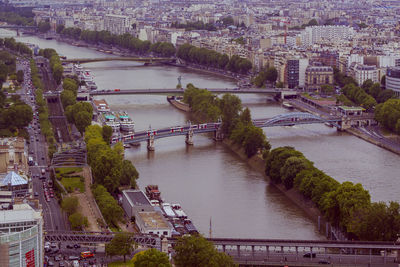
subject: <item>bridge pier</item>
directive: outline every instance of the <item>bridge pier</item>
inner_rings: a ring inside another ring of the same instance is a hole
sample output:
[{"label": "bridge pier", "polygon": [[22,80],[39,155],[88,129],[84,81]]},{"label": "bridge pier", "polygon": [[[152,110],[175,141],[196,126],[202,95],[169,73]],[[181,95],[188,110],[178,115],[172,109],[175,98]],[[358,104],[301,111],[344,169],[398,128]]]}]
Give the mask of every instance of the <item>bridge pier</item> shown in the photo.
[{"label": "bridge pier", "polygon": [[219,127],[218,130],[214,131],[214,140],[217,141],[222,141],[224,137],[224,135],[220,129]]},{"label": "bridge pier", "polygon": [[186,135],[185,141],[187,145],[193,145],[193,129],[190,128]]},{"label": "bridge pier", "polygon": [[153,151],[155,150],[154,143],[154,135],[152,134],[150,134],[149,139],[147,141],[147,147],[148,151]]},{"label": "bridge pier", "polygon": [[240,257],[240,245],[237,245],[237,255],[239,259]]}]

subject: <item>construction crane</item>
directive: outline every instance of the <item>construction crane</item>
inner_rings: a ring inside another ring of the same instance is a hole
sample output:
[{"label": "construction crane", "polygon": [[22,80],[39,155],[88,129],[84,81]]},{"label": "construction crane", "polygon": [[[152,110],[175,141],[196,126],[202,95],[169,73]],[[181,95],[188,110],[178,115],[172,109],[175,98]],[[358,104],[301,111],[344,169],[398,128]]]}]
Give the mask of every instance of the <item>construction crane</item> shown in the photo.
[{"label": "construction crane", "polygon": [[284,23],[285,25],[284,41],[285,45],[287,42],[287,36],[288,24],[290,24],[290,21],[286,20],[276,19],[271,19],[274,21]]}]

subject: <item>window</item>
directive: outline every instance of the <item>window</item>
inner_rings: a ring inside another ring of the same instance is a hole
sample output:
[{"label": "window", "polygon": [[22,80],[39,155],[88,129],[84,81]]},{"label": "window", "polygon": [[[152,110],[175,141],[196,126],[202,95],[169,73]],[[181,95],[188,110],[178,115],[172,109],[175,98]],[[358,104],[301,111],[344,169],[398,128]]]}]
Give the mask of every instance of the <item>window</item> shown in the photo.
[{"label": "window", "polygon": [[168,235],[168,233],[169,232],[165,231],[164,230],[163,235],[167,236],[165,235]]}]

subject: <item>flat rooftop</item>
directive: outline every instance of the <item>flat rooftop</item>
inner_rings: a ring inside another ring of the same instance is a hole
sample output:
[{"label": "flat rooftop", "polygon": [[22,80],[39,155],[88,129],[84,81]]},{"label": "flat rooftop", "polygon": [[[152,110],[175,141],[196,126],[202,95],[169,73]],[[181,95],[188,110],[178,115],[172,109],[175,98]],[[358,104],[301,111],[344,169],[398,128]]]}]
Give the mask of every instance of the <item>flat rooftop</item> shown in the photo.
[{"label": "flat rooftop", "polygon": [[135,206],[151,205],[150,201],[149,201],[143,192],[144,191],[138,190],[124,190],[123,193],[125,194],[132,205]]},{"label": "flat rooftop", "polygon": [[156,228],[154,229],[161,228],[169,228],[168,225],[163,217],[159,212],[153,211],[151,212],[139,212],[139,214],[141,217],[147,228]]}]

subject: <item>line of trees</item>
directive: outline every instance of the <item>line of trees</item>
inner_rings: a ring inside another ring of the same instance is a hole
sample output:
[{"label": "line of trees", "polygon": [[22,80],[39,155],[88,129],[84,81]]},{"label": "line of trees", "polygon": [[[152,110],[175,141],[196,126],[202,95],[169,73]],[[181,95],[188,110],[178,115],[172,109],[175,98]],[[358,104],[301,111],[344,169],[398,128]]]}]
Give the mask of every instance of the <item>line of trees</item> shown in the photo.
[{"label": "line of trees", "polygon": [[254,79],[253,81],[254,85],[258,87],[263,87],[267,81],[268,82],[273,85],[276,81],[278,77],[278,73],[276,69],[273,67],[268,67],[268,68],[261,70],[258,74]]},{"label": "line of trees", "polygon": [[122,185],[127,186],[136,187],[136,180],[138,179],[139,175],[136,169],[129,160],[124,160],[124,150],[122,144],[118,143],[112,147],[110,147],[109,143],[112,132],[109,126],[101,127],[97,125],[91,125],[86,128],[85,136],[85,140],[87,147],[88,162],[91,166],[94,180],[95,183],[103,185],[111,194],[118,192],[118,187]]},{"label": "line of trees", "polygon": [[0,38],[0,45],[5,47],[9,49],[19,53],[23,55],[32,56],[32,51],[28,46],[23,43],[19,42],[16,42],[14,38],[10,37],[12,38]]},{"label": "line of trees", "polygon": [[34,24],[34,15],[32,12],[33,7],[14,7],[13,5],[9,5],[1,1],[0,6],[0,21],[1,21],[16,25],[33,26]]},{"label": "line of trees", "polygon": [[364,240],[395,241],[400,230],[400,207],[398,202],[391,202],[387,204],[383,202],[371,202],[369,192],[363,188],[361,184],[354,184],[351,182],[346,182],[340,183],[314,166],[312,162],[305,158],[303,154],[292,147],[279,147],[272,150],[266,158],[266,166],[265,171],[266,175],[270,177],[273,183],[278,184],[283,183],[286,189],[294,188],[306,198],[312,201],[333,225],[338,226],[348,234],[350,238]]},{"label": "line of trees", "polygon": [[36,90],[35,90],[37,110],[39,114],[39,121],[41,128],[41,133],[45,136],[48,146],[48,154],[51,159],[56,150],[56,141],[52,127],[52,126],[49,120],[49,115],[48,110],[47,103],[43,95],[43,85],[35,62],[32,58],[30,63],[32,83]]},{"label": "line of trees", "polygon": [[47,49],[43,49],[39,50],[39,55],[43,56],[49,60],[51,72],[53,77],[57,84],[58,85],[60,84],[63,76],[63,69],[61,61],[59,56],[55,50],[51,48],[45,48]]},{"label": "line of trees", "polygon": [[153,52],[158,55],[166,57],[174,56],[176,51],[174,46],[170,43],[166,42],[158,42],[153,44],[149,41],[143,41],[139,39],[134,37],[130,34],[126,33],[121,35],[112,34],[108,31],[98,31],[82,30],[78,28],[64,28],[63,26],[59,26],[56,30],[60,35],[77,40],[81,40],[90,43],[95,44],[102,43],[108,45],[113,45],[122,47],[138,54],[144,55],[148,53]]},{"label": "line of trees", "polygon": [[375,119],[385,127],[390,130],[398,134],[400,134],[400,100],[398,99],[389,99],[384,103],[378,104],[375,110]]},{"label": "line of trees", "polygon": [[204,48],[199,48],[189,44],[185,44],[180,46],[177,52],[177,57],[178,57],[188,62],[215,68],[225,69],[232,72],[245,74],[252,69],[252,63],[247,59],[234,55],[230,59],[228,55],[219,53],[213,50],[208,49]]},{"label": "line of trees", "polygon": [[124,212],[117,202],[107,190],[104,186],[100,185],[95,185],[92,191],[96,201],[103,216],[105,220],[109,226],[117,226],[119,221],[123,221],[123,218]]},{"label": "line of trees", "polygon": [[207,121],[216,121],[220,118],[222,118],[222,133],[236,143],[241,145],[245,148],[245,152],[248,157],[251,157],[259,152],[262,153],[268,153],[270,146],[262,130],[254,126],[251,119],[251,115],[249,109],[243,109],[240,98],[231,94],[224,94],[222,98],[219,98],[207,90],[195,88],[192,84],[188,84],[184,94],[184,102],[188,104],[195,115],[202,120]]}]

